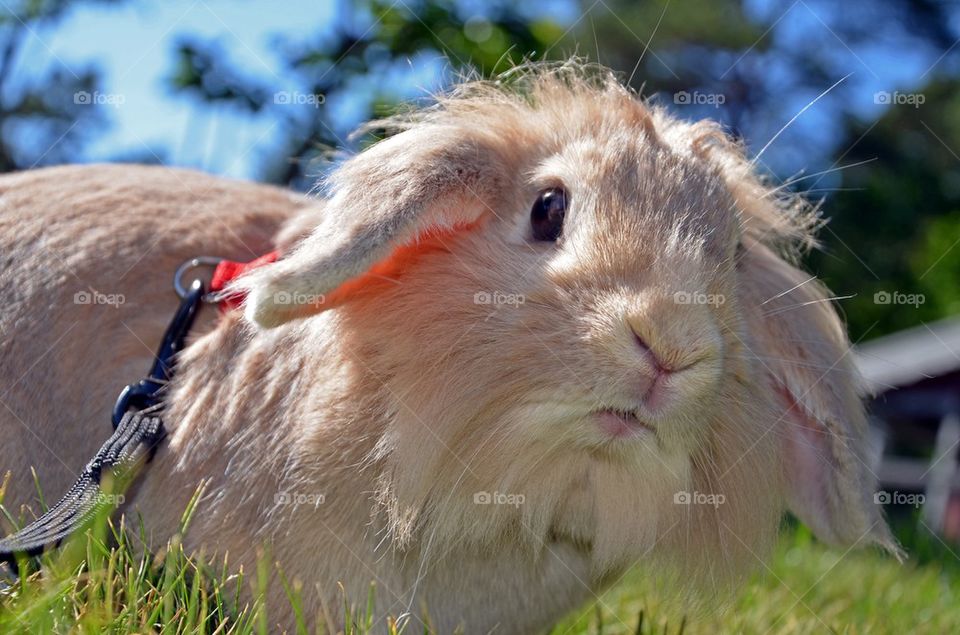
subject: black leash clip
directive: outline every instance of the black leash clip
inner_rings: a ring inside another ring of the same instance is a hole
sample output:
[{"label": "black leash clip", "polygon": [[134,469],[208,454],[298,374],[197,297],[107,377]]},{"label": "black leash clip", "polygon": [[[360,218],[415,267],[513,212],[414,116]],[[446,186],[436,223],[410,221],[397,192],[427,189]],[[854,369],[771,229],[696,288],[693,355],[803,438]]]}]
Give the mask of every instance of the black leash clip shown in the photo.
[{"label": "black leash clip", "polygon": [[[19,560],[36,556],[88,525],[98,514],[109,512],[117,503],[110,495],[122,490],[136,474],[143,461],[149,462],[165,434],[161,413],[162,404],[153,408],[125,414],[117,429],[84,468],[78,478],[64,496],[41,516],[15,533],[0,540],[0,561],[5,561],[16,575],[19,571]],[[118,480],[119,489],[103,490],[102,478],[107,471]]]},{"label": "black leash clip", "polygon": [[204,286],[202,280],[195,280],[186,291],[177,290],[182,300],[164,335],[147,377],[124,388],[117,400],[112,413],[114,432],[84,469],[67,494],[38,519],[12,535],[0,540],[0,561],[5,561],[16,571],[18,557],[37,555],[84,526],[111,503],[105,501],[101,489],[102,476],[105,470],[124,479],[135,475],[141,460],[150,461],[166,434],[162,418],[164,406],[160,393],[174,375],[175,355],[184,349],[186,336],[194,322],[198,308],[204,299]]},{"label": "black leash clip", "polygon": [[126,386],[119,395],[112,412],[112,423],[115,430],[129,409],[141,410],[158,404],[160,400],[158,393],[172,377],[175,363],[174,356],[184,348],[186,336],[193,324],[198,309],[205,296],[204,284],[197,278],[182,296],[181,304],[167,328],[155,357],[153,364],[146,378]]}]

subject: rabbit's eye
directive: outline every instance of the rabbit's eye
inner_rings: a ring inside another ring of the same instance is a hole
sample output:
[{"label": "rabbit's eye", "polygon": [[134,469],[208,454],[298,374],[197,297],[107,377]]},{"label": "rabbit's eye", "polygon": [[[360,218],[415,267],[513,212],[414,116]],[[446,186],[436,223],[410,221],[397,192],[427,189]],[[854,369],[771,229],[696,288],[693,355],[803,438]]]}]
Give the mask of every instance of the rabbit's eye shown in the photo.
[{"label": "rabbit's eye", "polygon": [[738,242],[735,249],[734,260],[735,264],[739,264],[744,256],[746,252],[746,248],[742,242]]},{"label": "rabbit's eye", "polygon": [[530,217],[533,239],[540,241],[555,241],[561,236],[564,218],[567,205],[567,194],[563,188],[548,188],[541,192],[532,207]]}]

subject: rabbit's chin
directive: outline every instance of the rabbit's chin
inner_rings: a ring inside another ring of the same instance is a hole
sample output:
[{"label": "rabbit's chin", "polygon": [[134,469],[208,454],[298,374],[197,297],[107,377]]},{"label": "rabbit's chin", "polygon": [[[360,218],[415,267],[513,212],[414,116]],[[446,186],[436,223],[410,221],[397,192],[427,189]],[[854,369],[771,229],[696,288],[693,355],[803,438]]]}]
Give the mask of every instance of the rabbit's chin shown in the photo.
[{"label": "rabbit's chin", "polygon": [[495,550],[518,545],[535,560],[558,541],[577,545],[590,560],[594,574],[599,578],[627,567],[655,547],[663,532],[676,527],[682,512],[675,503],[676,493],[691,490],[691,461],[687,453],[664,448],[655,431],[630,414],[607,409],[580,414],[553,412],[544,429],[532,424],[545,414],[540,407],[513,410],[512,441],[508,444],[489,441],[477,451],[467,467],[457,460],[433,473],[429,484],[414,485],[407,480],[412,474],[399,465],[391,479],[383,481],[382,501],[386,503],[394,536],[412,547],[428,545],[429,552],[419,554],[426,558],[441,558],[459,549]]},{"label": "rabbit's chin", "polygon": [[[759,438],[745,422],[758,418],[733,417],[730,407],[717,408],[713,415],[647,425],[640,419],[608,408],[590,410],[543,402],[536,405],[504,405],[495,418],[475,418],[443,443],[448,448],[469,448],[456,455],[439,448],[425,465],[424,438],[412,444],[402,434],[385,440],[391,447],[380,447],[387,459],[379,493],[394,546],[414,551],[427,561],[467,549],[488,553],[527,553],[535,562],[557,542],[572,544],[582,551],[598,581],[643,559],[664,557],[688,578],[699,574],[711,584],[754,563],[775,535],[781,509],[777,492],[774,438]],[[722,440],[709,430],[723,431]]]},{"label": "rabbit's chin", "polygon": [[645,440],[637,440],[639,445],[631,450],[619,442],[599,453],[570,448],[551,448],[547,443],[538,448],[540,460],[533,456],[525,466],[491,457],[471,469],[475,473],[438,496],[436,503],[420,510],[419,531],[430,551],[420,556],[439,559],[459,549],[503,550],[517,546],[536,561],[558,542],[574,544],[590,559],[593,574],[599,579],[629,566],[655,547],[662,534],[678,525],[680,511],[675,503],[676,493],[690,490],[690,459],[683,454],[669,455]]}]

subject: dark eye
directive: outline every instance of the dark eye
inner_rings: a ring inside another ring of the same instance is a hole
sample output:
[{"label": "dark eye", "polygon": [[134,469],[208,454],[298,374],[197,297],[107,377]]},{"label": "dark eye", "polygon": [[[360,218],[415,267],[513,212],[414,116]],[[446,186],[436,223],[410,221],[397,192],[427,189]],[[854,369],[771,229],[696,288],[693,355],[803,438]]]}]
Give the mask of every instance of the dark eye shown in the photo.
[{"label": "dark eye", "polygon": [[554,242],[559,238],[562,232],[565,213],[567,205],[567,194],[563,188],[549,188],[540,192],[531,210],[530,220],[533,238],[538,241],[547,241]]},{"label": "dark eye", "polygon": [[742,242],[738,242],[735,249],[734,260],[735,264],[739,264],[746,252],[746,248]]}]

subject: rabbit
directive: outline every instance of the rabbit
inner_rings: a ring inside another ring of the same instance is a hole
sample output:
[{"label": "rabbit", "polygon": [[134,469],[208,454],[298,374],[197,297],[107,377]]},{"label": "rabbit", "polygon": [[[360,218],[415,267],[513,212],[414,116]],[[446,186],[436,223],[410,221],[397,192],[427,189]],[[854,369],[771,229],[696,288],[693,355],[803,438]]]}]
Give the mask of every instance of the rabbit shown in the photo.
[{"label": "rabbit", "polygon": [[[108,392],[142,368],[175,301],[162,288],[173,263],[201,252],[255,256],[280,244],[280,258],[237,279],[228,290],[243,306],[205,319],[181,356],[166,398],[169,437],[140,480],[125,513],[141,515],[151,545],[160,545],[177,531],[181,514],[200,484],[202,495],[182,543],[190,550],[252,570],[260,557],[278,563],[265,600],[270,621],[289,624],[294,620],[277,570],[301,585],[303,613],[341,629],[346,618],[340,593],[362,605],[373,582],[377,623],[398,614],[437,631],[529,633],[544,629],[637,566],[709,597],[737,587],[768,555],[787,510],[833,546],[876,545],[900,556],[873,495],[874,477],[867,463],[866,420],[846,332],[824,286],[796,265],[802,251],[812,247],[819,219],[802,200],[765,183],[741,146],[712,121],[685,122],[627,89],[606,69],[571,62],[527,65],[491,81],[469,80],[438,97],[434,105],[370,124],[391,134],[339,165],[323,183],[321,197],[304,200],[273,189],[176,172],[210,190],[203,213],[180,215],[191,195],[162,168],[82,166],[4,177],[3,247],[12,255],[3,274],[3,386],[28,372],[0,413],[4,468],[20,473],[58,457],[73,471],[91,453],[109,405]],[[98,276],[129,296],[122,310],[77,316],[62,305],[75,286],[71,274]],[[40,479],[61,488],[68,481],[53,464]],[[129,348],[103,350],[108,338]]]}]

